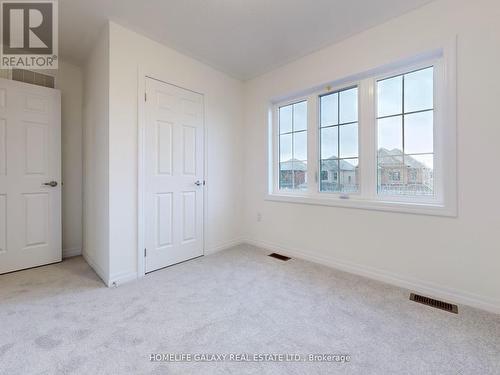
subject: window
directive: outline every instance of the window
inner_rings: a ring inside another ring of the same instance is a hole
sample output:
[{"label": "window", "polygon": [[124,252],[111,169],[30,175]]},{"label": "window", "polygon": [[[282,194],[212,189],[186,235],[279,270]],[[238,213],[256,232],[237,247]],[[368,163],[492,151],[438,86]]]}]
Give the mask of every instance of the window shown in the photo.
[{"label": "window", "polygon": [[[357,180],[358,171],[358,87],[346,89],[320,96],[320,173],[326,172],[334,177],[330,180],[326,179],[321,179],[320,191],[325,192],[358,192],[358,186]],[[340,173],[340,179],[337,178]]]},{"label": "window", "polygon": [[434,51],[427,56],[396,64],[371,70],[327,86],[324,90],[311,90],[308,95],[275,105],[273,119],[270,125],[272,130],[271,176],[268,199],[307,203],[453,216],[456,212],[456,200],[455,109],[454,105],[456,94],[454,77],[455,68],[453,46],[445,56],[445,50]]},{"label": "window", "polygon": [[433,167],[434,162],[433,135],[434,103],[433,97],[434,85],[434,67],[427,68],[377,81],[377,100],[378,158],[377,162],[378,168],[378,193],[382,195],[433,196],[434,192]]},{"label": "window", "polygon": [[399,183],[401,179],[401,171],[399,170],[395,170],[397,171],[391,170],[393,171],[389,171],[389,178],[391,182],[397,182]]},{"label": "window", "polygon": [[300,102],[280,107],[279,110],[279,162],[280,166],[279,181],[279,187],[283,190],[303,190],[307,189],[307,101]]}]

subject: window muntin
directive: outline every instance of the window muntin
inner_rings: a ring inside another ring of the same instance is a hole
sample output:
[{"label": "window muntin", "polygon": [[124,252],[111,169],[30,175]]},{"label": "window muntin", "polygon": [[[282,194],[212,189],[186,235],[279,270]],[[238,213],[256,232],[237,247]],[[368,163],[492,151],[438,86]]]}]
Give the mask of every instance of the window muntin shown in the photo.
[{"label": "window muntin", "polygon": [[307,190],[307,100],[280,107],[278,111],[279,133],[279,190]]},{"label": "window muntin", "polygon": [[379,195],[434,197],[434,190],[434,66],[424,68],[377,81],[377,191]]},{"label": "window muntin", "polygon": [[320,107],[319,129],[320,135],[320,148],[319,152],[320,162],[320,175],[319,188],[320,192],[354,193],[359,191],[359,163],[358,140],[358,86],[326,94],[319,97]]}]

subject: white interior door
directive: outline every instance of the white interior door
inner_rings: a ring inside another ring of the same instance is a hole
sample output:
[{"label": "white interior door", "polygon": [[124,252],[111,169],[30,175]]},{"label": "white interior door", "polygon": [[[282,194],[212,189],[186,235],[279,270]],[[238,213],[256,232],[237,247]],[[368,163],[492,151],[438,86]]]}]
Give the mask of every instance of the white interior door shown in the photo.
[{"label": "white interior door", "polygon": [[203,251],[204,149],[203,95],[152,79],[146,78],[146,106],[144,198],[145,236],[146,253],[145,262],[145,271],[149,272],[202,255]]},{"label": "white interior door", "polygon": [[60,130],[60,94],[58,90],[35,86],[15,81],[0,79],[0,273],[8,272],[61,261],[62,254],[61,243],[61,155]]}]

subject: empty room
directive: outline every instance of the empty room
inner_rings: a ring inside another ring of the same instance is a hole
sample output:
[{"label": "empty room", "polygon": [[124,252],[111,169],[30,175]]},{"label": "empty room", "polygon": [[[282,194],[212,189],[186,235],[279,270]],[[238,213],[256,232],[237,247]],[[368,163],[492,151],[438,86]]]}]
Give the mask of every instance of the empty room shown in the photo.
[{"label": "empty room", "polygon": [[12,0],[0,4],[0,374],[219,374],[500,375],[500,120],[500,1],[492,0]]}]

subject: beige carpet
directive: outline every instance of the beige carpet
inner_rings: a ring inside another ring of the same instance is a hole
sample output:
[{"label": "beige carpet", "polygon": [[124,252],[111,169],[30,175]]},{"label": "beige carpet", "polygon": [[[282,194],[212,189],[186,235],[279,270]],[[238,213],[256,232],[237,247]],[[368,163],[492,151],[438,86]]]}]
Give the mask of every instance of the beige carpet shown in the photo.
[{"label": "beige carpet", "polygon": [[[60,264],[0,276],[0,374],[336,374],[500,374],[500,316],[460,306],[458,316],[408,301],[408,291],[299,260],[284,262],[267,257],[263,252],[249,246],[241,246],[233,249],[168,268],[148,275],[144,280],[109,289],[104,286],[82,258],[72,258]],[[151,353],[218,354],[247,353],[250,360],[255,353],[326,354],[349,354],[351,362],[171,362],[151,363],[149,359]]]}]

